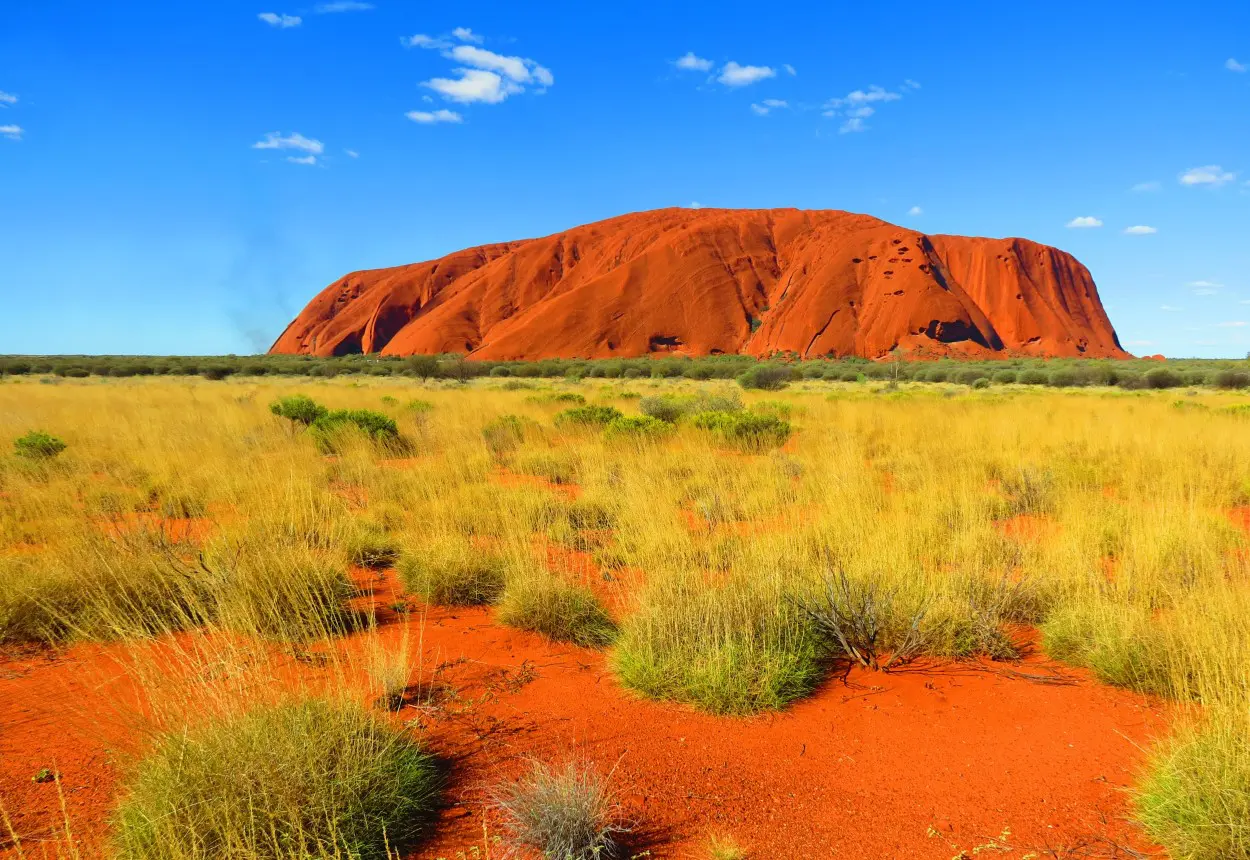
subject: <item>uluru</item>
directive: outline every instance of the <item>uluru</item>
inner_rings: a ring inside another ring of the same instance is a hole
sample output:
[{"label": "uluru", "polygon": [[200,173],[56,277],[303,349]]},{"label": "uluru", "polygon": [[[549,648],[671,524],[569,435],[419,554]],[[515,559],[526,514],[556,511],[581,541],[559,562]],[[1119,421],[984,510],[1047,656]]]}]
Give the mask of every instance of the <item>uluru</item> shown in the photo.
[{"label": "uluru", "polygon": [[432,261],[349,273],[320,292],[278,338],[269,352],[326,356],[365,353],[395,355],[463,353],[480,360],[631,357],[655,353],[883,357],[897,349],[912,357],[1005,358],[1015,356],[1126,358],[1088,270],[1069,253],[1028,240],[929,235],[868,216],[839,211],[704,209],[669,208],[620,216],[547,236],[469,248]]}]

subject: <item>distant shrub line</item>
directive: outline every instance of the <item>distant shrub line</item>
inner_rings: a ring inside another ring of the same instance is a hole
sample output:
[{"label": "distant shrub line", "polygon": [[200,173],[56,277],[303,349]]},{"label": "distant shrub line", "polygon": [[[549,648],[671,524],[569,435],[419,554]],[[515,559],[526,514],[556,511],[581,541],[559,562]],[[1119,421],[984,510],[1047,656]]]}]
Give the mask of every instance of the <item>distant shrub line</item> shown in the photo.
[{"label": "distant shrub line", "polygon": [[1020,358],[973,362],[944,359],[933,361],[874,361],[853,357],[803,360],[759,359],[749,356],[727,356],[608,359],[553,359],[507,362],[469,360],[460,354],[402,357],[371,355],[324,357],[279,355],[196,357],[97,356],[0,356],[0,376],[53,376],[67,378],[169,376],[198,376],[213,380],[241,377],[288,376],[331,378],[341,375],[387,376],[462,381],[483,377],[498,379],[563,378],[576,381],[585,378],[669,378],[738,380],[744,388],[775,391],[794,381],[813,380],[852,382],[887,380],[963,384],[976,387],[1011,384],[1063,387],[1112,386],[1135,389],[1205,386],[1229,389],[1250,388],[1250,365],[1247,361],[1187,359],[1162,361],[1150,360],[1049,359]]}]

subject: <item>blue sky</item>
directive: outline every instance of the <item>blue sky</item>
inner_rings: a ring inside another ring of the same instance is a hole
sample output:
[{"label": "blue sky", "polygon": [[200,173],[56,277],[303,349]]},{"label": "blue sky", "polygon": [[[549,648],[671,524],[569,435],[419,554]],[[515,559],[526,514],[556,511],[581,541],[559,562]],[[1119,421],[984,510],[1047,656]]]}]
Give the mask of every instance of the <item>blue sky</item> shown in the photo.
[{"label": "blue sky", "polygon": [[1250,3],[1055,2],[1040,4],[637,2],[631,4],[362,2],[183,0],[177,3],[5,0],[0,18],[0,353],[244,353],[263,350],[314,293],[349,270],[413,262],[479,243],[540,235],[630,211],[676,205],[848,209],[935,233],[1028,237],[1069,250],[1090,268],[1122,341],[1130,351],[1178,356],[1244,356],[1250,348]]}]

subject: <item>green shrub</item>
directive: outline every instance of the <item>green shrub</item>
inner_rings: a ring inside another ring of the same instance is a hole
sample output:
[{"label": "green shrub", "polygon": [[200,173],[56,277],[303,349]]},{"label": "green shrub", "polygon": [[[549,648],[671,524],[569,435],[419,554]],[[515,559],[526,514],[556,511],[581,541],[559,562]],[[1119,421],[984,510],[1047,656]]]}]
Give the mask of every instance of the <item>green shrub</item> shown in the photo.
[{"label": "green shrub", "polygon": [[352,433],[361,433],[374,443],[394,445],[401,441],[395,419],[376,411],[361,409],[331,410],[316,419],[309,428],[318,447],[324,454],[335,454],[340,452],[342,441]]},{"label": "green shrub", "polygon": [[305,426],[309,426],[327,414],[328,410],[306,395],[298,394],[280,398],[270,404],[270,411],[275,415]]},{"label": "green shrub", "polygon": [[793,432],[790,423],[773,415],[761,415],[748,412],[707,412],[694,417],[694,427],[711,432],[727,443],[748,451],[760,451],[779,446],[785,443]]},{"label": "green shrub", "polygon": [[1168,368],[1163,367],[1150,370],[1144,375],[1147,386],[1154,389],[1162,389],[1179,387],[1185,384],[1185,380],[1176,372]]},{"label": "green shrub", "polygon": [[526,849],[535,852],[545,860],[606,860],[620,855],[616,839],[628,830],[619,805],[615,802],[606,782],[591,766],[570,762],[559,769],[534,761],[526,775],[519,781],[496,790],[493,799],[504,820],[505,840],[511,850]]},{"label": "green shrub", "polygon": [[604,438],[610,440],[626,440],[639,442],[646,441],[658,441],[672,434],[673,430],[673,425],[664,420],[647,415],[623,416],[612,420],[604,430]]},{"label": "green shrub", "polygon": [[740,411],[743,407],[741,398],[736,391],[702,392],[692,395],[666,394],[641,398],[639,402],[639,411],[644,415],[674,424],[682,418],[710,411],[725,412]]},{"label": "green shrub", "polygon": [[26,458],[34,460],[46,460],[54,458],[66,449],[67,445],[64,441],[43,431],[34,430],[27,433],[14,441],[14,448],[17,455]]},{"label": "green shrub", "polygon": [[1240,389],[1250,386],[1250,373],[1239,371],[1223,370],[1216,373],[1213,378],[1214,383],[1218,388],[1233,389]]},{"label": "green shrub", "polygon": [[488,604],[496,601],[503,590],[508,568],[507,558],[496,552],[479,548],[465,540],[443,538],[407,548],[401,553],[397,565],[397,572],[407,591],[420,597],[428,604],[462,606]]},{"label": "green shrub", "polygon": [[1050,378],[1048,374],[1044,371],[1035,369],[1028,369],[1020,373],[1018,377],[1018,382],[1025,385],[1044,385],[1048,383]]},{"label": "green shrub", "polygon": [[973,381],[972,388],[979,390],[990,388],[990,380],[985,377],[979,377]]},{"label": "green shrub", "polygon": [[1017,383],[1018,375],[1015,371],[1009,370],[1003,370],[997,372],[993,375],[992,380],[995,384],[1012,384]]},{"label": "green shrub", "polygon": [[211,860],[228,857],[269,860],[292,858],[352,858],[384,860],[411,846],[422,833],[434,809],[441,784],[433,762],[407,734],[384,723],[355,704],[309,699],[259,707],[239,716],[213,720],[193,730],[170,732],[135,768],[113,820],[115,856],[120,860]]},{"label": "green shrub", "polygon": [[559,413],[555,419],[556,426],[561,427],[569,426],[584,427],[604,427],[617,418],[623,417],[623,413],[615,407],[599,405],[589,405],[572,408]]},{"label": "green shrub", "polygon": [[586,647],[601,647],[610,643],[615,636],[616,626],[594,593],[584,586],[570,583],[543,571],[534,571],[526,575],[512,578],[508,583],[499,602],[499,621],[509,626],[538,633],[552,640],[570,642]]},{"label": "green shrub", "polygon": [[750,389],[774,391],[784,388],[794,376],[789,366],[781,364],[757,364],[740,374],[737,378],[738,384],[745,389]]}]

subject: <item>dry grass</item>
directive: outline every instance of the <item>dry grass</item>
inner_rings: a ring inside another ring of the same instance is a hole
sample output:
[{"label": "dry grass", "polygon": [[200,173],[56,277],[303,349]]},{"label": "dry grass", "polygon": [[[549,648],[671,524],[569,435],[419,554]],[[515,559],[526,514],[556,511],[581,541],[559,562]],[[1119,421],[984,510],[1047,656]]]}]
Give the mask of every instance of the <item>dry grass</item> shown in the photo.
[{"label": "dry grass", "polygon": [[[1209,392],[1186,400],[1212,409],[1176,409],[1174,393],[903,385],[895,392],[829,382],[798,383],[780,395],[746,395],[744,407],[792,423],[794,434],[779,451],[766,445],[718,446],[725,436],[676,413],[673,430],[637,445],[555,418],[570,402],[545,395],[568,391],[634,415],[637,394],[722,396],[722,385],[642,380],[505,390],[497,381],[419,386],[405,380],[93,380],[44,384],[28,379],[0,385],[0,450],[35,427],[66,440],[68,448],[52,460],[0,456],[0,640],[71,641],[94,638],[153,642],[176,630],[228,631],[313,649],[359,627],[346,580],[351,566],[399,563],[408,591],[434,602],[496,604],[499,621],[582,644],[605,645],[619,629],[609,660],[623,682],[641,693],[727,714],[782,707],[811,689],[841,652],[798,607],[826,596],[831,570],[881,590],[875,629],[883,654],[899,646],[916,620],[917,650],[930,655],[1011,657],[1008,624],[1037,624],[1050,651],[1114,683],[1200,705],[1190,724],[1157,751],[1139,798],[1142,819],[1178,858],[1250,857],[1238,798],[1247,784],[1244,722],[1250,710],[1250,541],[1228,512],[1250,504],[1250,458],[1240,394]],[[408,446],[401,452],[358,434],[343,437],[328,459],[307,433],[268,413],[271,400],[304,392],[331,409],[377,409],[392,416]],[[550,546],[599,561],[591,581],[551,563]],[[169,532],[168,516],[203,520],[208,538]],[[375,687],[385,693],[402,671],[374,667]],[[334,669],[347,685],[371,676],[364,665]],[[407,409],[416,387],[429,408]]]}]

